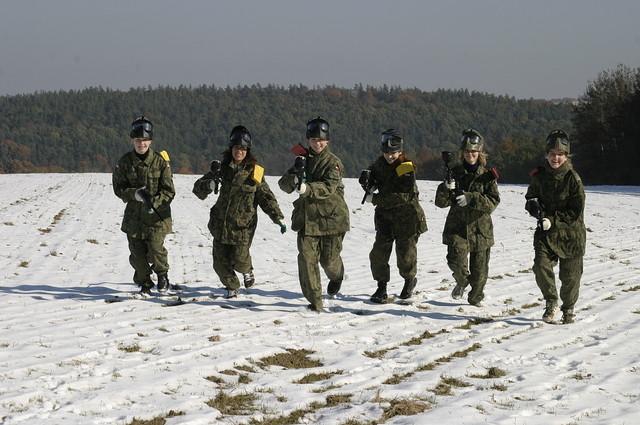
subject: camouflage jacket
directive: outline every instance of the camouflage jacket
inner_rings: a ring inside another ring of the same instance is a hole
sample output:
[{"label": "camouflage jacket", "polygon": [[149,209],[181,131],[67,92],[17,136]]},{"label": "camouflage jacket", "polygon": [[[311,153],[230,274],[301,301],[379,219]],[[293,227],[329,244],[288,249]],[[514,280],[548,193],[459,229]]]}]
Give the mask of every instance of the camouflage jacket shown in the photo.
[{"label": "camouflage jacket", "polygon": [[538,198],[542,208],[544,217],[549,219],[552,227],[547,231],[538,229],[534,236],[534,245],[546,242],[551,249],[561,258],[572,258],[584,255],[586,242],[586,231],[583,217],[585,202],[585,196],[583,184],[578,174],[573,168],[571,163],[567,161],[555,171],[547,164],[536,169],[532,173],[532,178],[525,197],[527,199]]},{"label": "camouflage jacket", "polygon": [[[170,164],[158,153],[149,148],[148,154],[143,161],[132,150],[119,159],[112,176],[113,189],[116,196],[123,200],[126,204],[121,230],[134,238],[147,238],[156,233],[165,235],[172,231],[172,224],[170,203],[174,199],[175,191]],[[150,210],[144,203],[136,201],[134,196],[137,188],[145,187],[151,196],[152,204],[156,211]]]},{"label": "camouflage jacket", "polygon": [[[347,205],[344,199],[344,187],[342,180],[344,168],[338,157],[332,154],[328,146],[318,155],[309,150],[305,171],[305,182],[307,189],[293,204],[292,222],[291,229],[300,232],[307,236],[317,236],[336,235],[346,233],[349,229],[349,213]],[[287,193],[293,193],[295,185],[293,170],[289,170],[278,182],[280,188]]]},{"label": "camouflage jacket", "polygon": [[[220,192],[217,200],[210,210],[208,228],[214,239],[220,243],[234,245],[251,244],[258,220],[257,211],[258,206],[267,214],[274,223],[279,223],[284,217],[279,207],[277,200],[264,179],[261,172],[256,172],[256,168],[262,168],[254,164],[245,162],[237,166],[232,163],[222,163]],[[213,179],[213,174],[209,172],[194,182],[193,192],[199,199],[204,200],[212,191],[210,183]]]},{"label": "camouflage jacket", "polygon": [[423,233],[427,230],[427,225],[424,211],[419,203],[419,192],[416,184],[415,169],[412,163],[408,160],[403,163],[397,162],[389,165],[383,156],[380,156],[369,168],[377,193],[373,194],[372,203],[376,206],[374,219],[376,231],[386,234],[390,234],[398,238],[403,239]]},{"label": "camouflage jacket", "polygon": [[458,206],[443,182],[437,187],[435,202],[436,206],[442,208],[450,207],[446,220],[443,232],[443,243],[447,245],[464,247],[470,251],[484,250],[494,245],[494,241],[492,220],[490,215],[499,204],[500,198],[495,175],[480,164],[475,172],[468,172],[463,165],[459,164],[452,168],[457,186],[462,189],[467,197],[468,203],[465,207]]}]

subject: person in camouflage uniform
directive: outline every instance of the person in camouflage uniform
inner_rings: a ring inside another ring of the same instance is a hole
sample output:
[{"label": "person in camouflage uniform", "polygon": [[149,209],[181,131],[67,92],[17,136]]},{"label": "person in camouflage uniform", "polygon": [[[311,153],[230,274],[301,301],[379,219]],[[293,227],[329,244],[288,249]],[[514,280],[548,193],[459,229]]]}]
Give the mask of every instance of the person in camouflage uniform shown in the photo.
[{"label": "person in camouflage uniform", "polygon": [[244,126],[236,126],[231,130],[228,148],[223,154],[222,162],[213,160],[211,170],[194,183],[193,192],[202,201],[214,190],[217,195],[220,184],[220,193],[216,202],[211,209],[208,227],[213,237],[213,268],[227,290],[226,298],[236,297],[240,284],[236,271],[243,274],[244,287],[249,288],[255,283],[250,248],[257,225],[257,206],[261,208],[273,222],[279,225],[281,233],[286,233],[286,227],[282,222],[284,217],[276,199],[264,177],[264,168],[259,165],[251,152],[252,140],[250,132]]},{"label": "person in camouflage uniform", "polygon": [[157,288],[159,292],[166,292],[169,288],[178,289],[176,285],[170,285],[168,277],[169,266],[164,241],[166,235],[173,230],[170,204],[175,194],[168,154],[164,151],[157,153],[150,148],[153,137],[153,124],[142,115],[132,122],[130,136],[134,149],[120,158],[112,175],[113,190],[116,196],[123,200],[126,204],[121,230],[126,233],[130,252],[129,262],[135,270],[133,281],[141,287],[141,293],[150,294],[154,284],[150,276],[153,270],[157,276]]},{"label": "person in camouflage uniform", "polygon": [[396,254],[397,264],[400,274],[405,280],[400,296],[401,300],[411,298],[417,283],[417,244],[419,236],[427,230],[426,218],[423,210],[419,203],[419,193],[417,189],[414,164],[403,154],[403,138],[393,129],[388,129],[381,134],[381,148],[382,154],[368,169],[369,179],[367,183],[365,201],[372,203],[375,207],[374,221],[376,232],[375,242],[369,255],[373,278],[377,283],[377,290],[370,298],[372,302],[383,303],[388,300],[387,285],[390,279],[389,261],[394,241],[396,244]]},{"label": "person in camouflage uniform", "polygon": [[538,219],[538,226],[534,236],[534,250],[535,254],[533,269],[537,283],[546,302],[545,310],[542,317],[545,322],[553,322],[558,306],[558,296],[553,268],[559,261],[559,277],[561,282],[560,297],[562,301],[563,323],[567,324],[575,321],[574,307],[578,298],[586,241],[586,231],[583,217],[585,202],[584,188],[578,173],[573,169],[570,157],[570,143],[567,134],[561,130],[553,130],[546,139],[546,160],[544,165],[536,168],[531,173],[531,181],[525,196],[526,200],[525,208],[530,214]]},{"label": "person in camouflage uniform", "polygon": [[435,202],[436,206],[442,208],[450,207],[443,231],[443,243],[448,246],[447,262],[456,284],[452,292],[453,299],[462,299],[467,284],[472,287],[467,299],[470,305],[480,306],[484,296],[484,288],[487,281],[491,248],[494,244],[493,225],[490,214],[494,211],[500,201],[497,183],[497,171],[487,168],[487,158],[482,137],[475,129],[465,129],[462,134],[460,154],[459,152],[460,163],[451,170],[452,178],[446,180],[437,187]]},{"label": "person in camouflage uniform", "polygon": [[297,164],[304,162],[304,176],[298,176],[301,167],[294,167],[281,177],[278,183],[280,188],[287,193],[297,192],[300,196],[293,204],[292,222],[291,229],[297,231],[298,261],[299,280],[303,294],[310,304],[309,308],[318,312],[323,310],[322,291],[318,261],[329,279],[327,294],[332,295],[339,293],[344,275],[344,268],[341,256],[343,238],[349,229],[349,213],[344,197],[344,186],[342,182],[344,168],[340,159],[331,152],[329,146],[330,135],[329,122],[319,117],[307,122],[306,138],[309,144],[309,150],[299,145]]}]

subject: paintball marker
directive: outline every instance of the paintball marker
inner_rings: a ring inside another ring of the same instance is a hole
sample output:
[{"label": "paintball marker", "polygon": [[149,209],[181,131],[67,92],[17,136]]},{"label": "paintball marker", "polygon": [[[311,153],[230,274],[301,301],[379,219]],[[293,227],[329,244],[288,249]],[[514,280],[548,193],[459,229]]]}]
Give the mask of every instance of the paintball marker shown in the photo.
[{"label": "paintball marker", "polygon": [[367,196],[372,193],[375,189],[375,182],[372,177],[370,169],[363,169],[359,178],[359,183],[365,192],[361,204],[364,204]]},{"label": "paintball marker", "polygon": [[149,214],[154,213],[157,215],[160,220],[162,220],[162,218],[156,209],[153,205],[153,204],[151,195],[144,186],[136,191],[143,200],[144,205],[147,207],[148,211]]},{"label": "paintball marker", "polygon": [[[448,182],[455,181],[455,177],[453,171],[449,165],[453,158],[454,153],[447,151],[442,151],[442,159],[444,162],[446,171],[445,176],[445,181]],[[463,194],[463,189],[456,183],[456,188],[452,191],[451,196],[453,200],[458,196]]]},{"label": "paintball marker", "polygon": [[537,229],[542,231],[543,230],[543,224],[542,224],[544,216],[544,212],[543,208],[541,204],[537,198],[532,198],[527,200],[525,206],[525,210],[532,216],[537,219]]},{"label": "paintball marker", "polygon": [[213,175],[213,180],[215,185],[214,189],[214,193],[218,195],[220,181],[221,179],[221,162],[218,160],[213,160],[210,164],[210,170]]},{"label": "paintball marker", "polygon": [[293,172],[295,175],[297,180],[296,187],[299,191],[304,180],[305,171],[306,165],[306,157],[302,156],[297,156],[294,163]]}]

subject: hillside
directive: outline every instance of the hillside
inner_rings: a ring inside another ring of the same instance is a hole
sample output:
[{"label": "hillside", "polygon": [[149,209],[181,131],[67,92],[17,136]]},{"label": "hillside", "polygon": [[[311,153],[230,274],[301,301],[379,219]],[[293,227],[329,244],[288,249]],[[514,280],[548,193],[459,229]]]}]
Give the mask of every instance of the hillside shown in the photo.
[{"label": "hillside", "polygon": [[[173,203],[175,233],[168,237],[172,282],[187,285],[182,297],[188,304],[165,308],[171,298],[130,299],[131,276],[125,235],[119,230],[124,204],[112,194],[109,173],[0,175],[0,238],[3,246],[0,259],[0,420],[5,425],[76,424],[130,424],[134,417],[169,424],[252,423],[385,424],[633,424],[640,419],[640,267],[639,244],[640,188],[587,187],[586,224],[588,228],[587,254],[575,325],[545,325],[540,319],[543,307],[531,270],[534,220],[523,211],[524,185],[500,185],[502,202],[493,215],[496,234],[484,307],[476,308],[449,298],[453,285],[440,236],[446,213],[433,205],[436,181],[418,181],[430,229],[419,241],[418,290],[411,305],[368,303],[368,296],[376,289],[369,272],[368,253],[374,238],[372,207],[359,205],[362,194],[356,180],[346,179],[346,196],[351,212],[352,229],[346,236],[343,253],[347,276],[340,297],[326,302],[331,313],[317,315],[306,310],[297,279],[295,233],[281,234],[262,212],[252,251],[258,285],[234,300],[221,299],[223,292],[211,266],[211,240],[206,227],[211,200],[199,201],[190,191],[197,176],[176,175],[177,196]],[[275,176],[267,178],[288,220],[295,197],[278,191]],[[392,258],[391,292],[399,293],[402,285]],[[115,296],[126,299],[121,303],[104,303]]]}]

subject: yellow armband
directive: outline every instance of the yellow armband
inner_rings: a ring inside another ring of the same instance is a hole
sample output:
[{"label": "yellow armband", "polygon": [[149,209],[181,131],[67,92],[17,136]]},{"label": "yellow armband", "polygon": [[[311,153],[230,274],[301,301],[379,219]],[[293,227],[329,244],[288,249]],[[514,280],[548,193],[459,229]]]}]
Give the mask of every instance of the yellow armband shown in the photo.
[{"label": "yellow armband", "polygon": [[264,168],[259,165],[256,164],[254,167],[254,172],[253,170],[252,178],[257,184],[261,183],[264,175]]},{"label": "yellow armband", "polygon": [[405,174],[415,172],[415,168],[412,162],[410,161],[409,161],[401,163],[397,168],[396,166],[396,173],[398,177],[405,175]]},{"label": "yellow armband", "polygon": [[160,152],[161,157],[166,161],[169,162],[170,160],[170,158],[168,152],[165,150],[164,150]]}]

